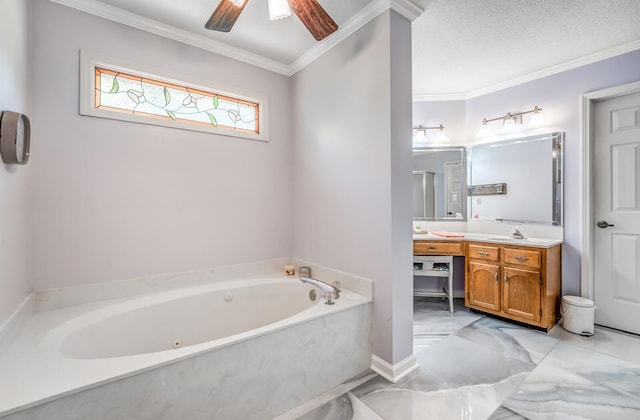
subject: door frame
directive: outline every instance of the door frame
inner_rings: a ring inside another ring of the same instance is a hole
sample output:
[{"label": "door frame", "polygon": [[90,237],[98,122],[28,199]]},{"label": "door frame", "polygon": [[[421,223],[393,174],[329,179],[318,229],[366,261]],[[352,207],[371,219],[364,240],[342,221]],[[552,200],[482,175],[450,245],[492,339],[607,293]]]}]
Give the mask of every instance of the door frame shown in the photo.
[{"label": "door frame", "polygon": [[582,243],[581,266],[581,296],[594,300],[594,256],[594,244],[593,240],[594,232],[594,179],[593,175],[594,169],[595,124],[594,117],[595,103],[604,100],[633,93],[640,92],[640,81],[586,93],[581,96],[581,111],[582,145],[581,149],[582,167],[582,200],[581,213]]}]

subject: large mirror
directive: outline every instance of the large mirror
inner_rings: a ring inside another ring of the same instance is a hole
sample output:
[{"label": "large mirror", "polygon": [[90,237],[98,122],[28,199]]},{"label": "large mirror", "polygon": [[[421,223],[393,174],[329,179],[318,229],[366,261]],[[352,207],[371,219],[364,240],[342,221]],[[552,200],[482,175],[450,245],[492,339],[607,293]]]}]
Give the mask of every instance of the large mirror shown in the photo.
[{"label": "large mirror", "polygon": [[464,147],[456,147],[442,148],[419,148],[413,151],[413,210],[414,220],[458,220],[466,220],[466,187],[465,183],[466,175],[466,156]]},{"label": "large mirror", "polygon": [[537,223],[562,225],[562,157],[563,133],[553,133],[472,146],[468,148],[469,172],[468,190],[469,204],[469,220],[494,220],[521,223]]}]

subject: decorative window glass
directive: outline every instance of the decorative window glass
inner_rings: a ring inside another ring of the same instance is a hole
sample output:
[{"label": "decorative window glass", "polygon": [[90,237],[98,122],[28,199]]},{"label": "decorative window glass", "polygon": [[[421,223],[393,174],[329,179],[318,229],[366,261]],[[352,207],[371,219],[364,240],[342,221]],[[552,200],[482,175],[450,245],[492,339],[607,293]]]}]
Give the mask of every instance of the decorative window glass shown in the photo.
[{"label": "decorative window glass", "polygon": [[209,85],[187,83],[146,71],[129,69],[133,67],[111,63],[113,59],[102,59],[82,51],[81,58],[81,114],[199,131],[203,131],[261,140],[266,140],[264,110],[265,99],[253,98]]}]

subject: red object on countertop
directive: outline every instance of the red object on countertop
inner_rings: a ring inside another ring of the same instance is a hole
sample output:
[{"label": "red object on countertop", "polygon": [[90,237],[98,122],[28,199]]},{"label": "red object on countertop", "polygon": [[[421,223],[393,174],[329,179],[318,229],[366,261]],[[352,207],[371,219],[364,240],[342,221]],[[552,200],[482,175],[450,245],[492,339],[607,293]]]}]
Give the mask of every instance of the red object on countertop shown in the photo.
[{"label": "red object on countertop", "polygon": [[439,231],[432,231],[431,234],[438,236],[450,238],[460,238],[464,237],[464,234],[462,233],[458,233]]}]

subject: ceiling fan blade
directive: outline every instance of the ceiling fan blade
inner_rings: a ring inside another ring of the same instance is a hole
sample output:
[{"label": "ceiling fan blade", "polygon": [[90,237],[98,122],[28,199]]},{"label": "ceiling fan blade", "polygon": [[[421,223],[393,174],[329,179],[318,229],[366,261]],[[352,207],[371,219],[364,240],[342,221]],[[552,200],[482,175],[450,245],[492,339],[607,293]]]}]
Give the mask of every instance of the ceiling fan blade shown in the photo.
[{"label": "ceiling fan blade", "polygon": [[313,36],[318,42],[337,30],[338,26],[335,22],[322,7],[317,0],[288,0],[290,7]]},{"label": "ceiling fan blade", "polygon": [[243,2],[241,6],[237,6],[229,0],[221,0],[217,7],[205,25],[206,29],[224,32],[229,32],[233,26],[246,5],[248,0]]}]

